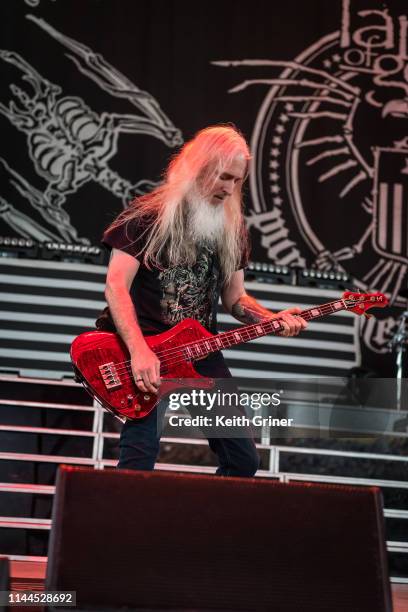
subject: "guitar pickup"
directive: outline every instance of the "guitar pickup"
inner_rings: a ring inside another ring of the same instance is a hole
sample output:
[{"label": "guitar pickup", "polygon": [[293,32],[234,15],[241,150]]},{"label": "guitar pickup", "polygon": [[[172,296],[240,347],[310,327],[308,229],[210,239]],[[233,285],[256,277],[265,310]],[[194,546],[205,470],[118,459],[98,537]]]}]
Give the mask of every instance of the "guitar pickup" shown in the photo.
[{"label": "guitar pickup", "polygon": [[106,388],[109,389],[114,389],[122,387],[122,383],[117,372],[116,365],[112,362],[110,362],[99,366],[99,370]]}]

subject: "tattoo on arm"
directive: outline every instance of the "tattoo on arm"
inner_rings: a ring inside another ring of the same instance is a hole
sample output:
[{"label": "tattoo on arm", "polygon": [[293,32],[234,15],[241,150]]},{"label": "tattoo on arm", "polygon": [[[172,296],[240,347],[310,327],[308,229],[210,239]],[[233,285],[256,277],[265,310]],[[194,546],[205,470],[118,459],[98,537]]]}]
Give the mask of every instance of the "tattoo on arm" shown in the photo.
[{"label": "tattoo on arm", "polygon": [[246,295],[240,297],[238,301],[232,306],[231,311],[233,317],[245,324],[257,323],[269,319],[273,314],[256,301],[253,297]]}]

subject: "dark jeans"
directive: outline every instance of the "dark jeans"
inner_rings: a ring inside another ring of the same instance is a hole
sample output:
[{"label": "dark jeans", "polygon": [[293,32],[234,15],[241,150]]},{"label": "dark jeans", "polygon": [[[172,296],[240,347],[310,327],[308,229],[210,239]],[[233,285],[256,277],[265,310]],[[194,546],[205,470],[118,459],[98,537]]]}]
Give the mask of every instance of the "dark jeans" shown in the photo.
[{"label": "dark jeans", "polygon": [[[137,421],[127,421],[123,426],[120,439],[120,451],[118,468],[138,470],[153,470],[158,455],[161,432],[156,408],[146,417]],[[218,455],[219,466],[216,475],[227,476],[252,477],[259,467],[259,457],[253,439],[247,438],[208,438],[209,447]],[[200,374],[215,378],[230,378],[231,375],[220,352],[194,364]]]}]

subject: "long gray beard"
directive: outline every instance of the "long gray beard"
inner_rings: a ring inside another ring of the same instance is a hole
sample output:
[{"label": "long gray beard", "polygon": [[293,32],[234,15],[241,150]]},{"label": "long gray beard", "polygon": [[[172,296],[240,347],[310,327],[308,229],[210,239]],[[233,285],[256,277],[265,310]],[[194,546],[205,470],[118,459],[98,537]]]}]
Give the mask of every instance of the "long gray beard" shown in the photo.
[{"label": "long gray beard", "polygon": [[187,220],[187,227],[188,235],[194,243],[202,243],[221,244],[225,230],[225,211],[223,202],[214,206],[201,197],[196,196],[188,198],[189,210]]}]

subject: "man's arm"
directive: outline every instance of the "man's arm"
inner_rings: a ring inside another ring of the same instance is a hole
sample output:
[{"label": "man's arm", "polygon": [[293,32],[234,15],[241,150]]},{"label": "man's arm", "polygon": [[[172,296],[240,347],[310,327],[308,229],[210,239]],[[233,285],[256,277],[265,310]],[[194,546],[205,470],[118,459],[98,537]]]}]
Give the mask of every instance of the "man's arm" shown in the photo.
[{"label": "man's arm", "polygon": [[139,270],[140,262],[130,255],[118,249],[113,249],[108,269],[105,292],[105,296],[118,332],[128,348],[131,358],[132,371],[136,384],[141,391],[157,392],[157,388],[160,383],[160,363],[158,359],[145,342],[130,295],[130,289],[134,278]]},{"label": "man's arm", "polygon": [[243,323],[248,324],[260,322],[269,319],[277,318],[281,319],[284,326],[284,330],[280,335],[291,336],[296,335],[308,325],[305,320],[297,315],[301,312],[301,309],[296,307],[287,309],[274,314],[263,306],[252,297],[245,292],[244,283],[244,273],[242,269],[234,273],[229,283],[225,285],[222,294],[222,302],[224,307],[230,314]]}]

